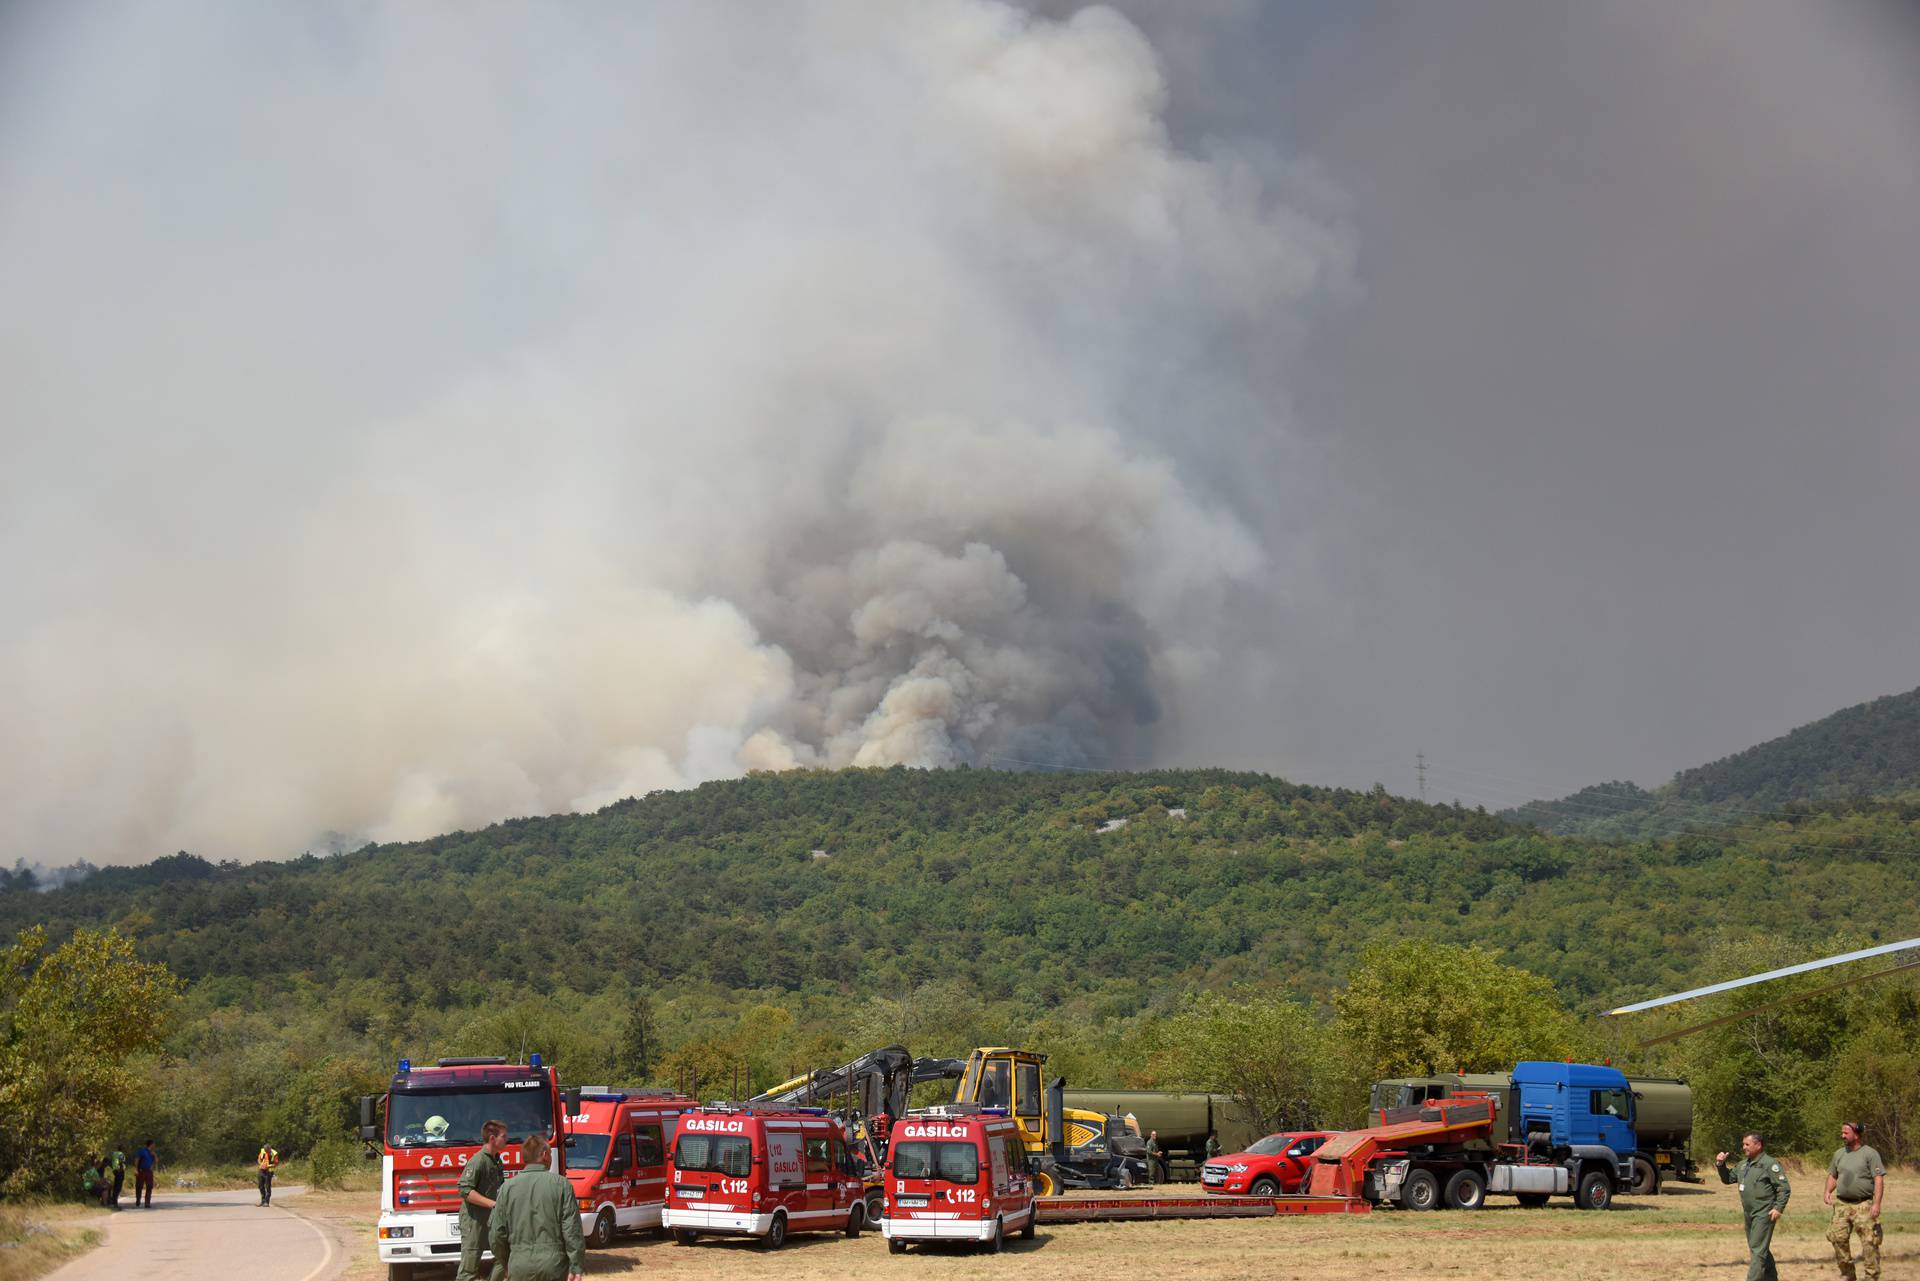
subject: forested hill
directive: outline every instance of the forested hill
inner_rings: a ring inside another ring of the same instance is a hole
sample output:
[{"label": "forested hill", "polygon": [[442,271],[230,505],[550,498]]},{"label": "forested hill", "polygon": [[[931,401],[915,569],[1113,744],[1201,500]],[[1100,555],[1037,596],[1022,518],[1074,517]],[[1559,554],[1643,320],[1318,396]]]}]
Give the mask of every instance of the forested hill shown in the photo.
[{"label": "forested hill", "polygon": [[541,818],[326,858],[215,867],[186,853],[46,892],[0,892],[0,926],[113,924],[216,1000],[249,1001],[270,990],[377,982],[410,1008],[471,1008],[512,983],[537,993],[592,994],[615,986],[793,993],[848,1000],[953,979],[987,1000],[1045,1006],[1085,1000],[1127,1010],[1168,991],[1257,977],[1324,994],[1366,943],[1411,935],[1484,944],[1554,981],[1576,1007],[1683,984],[1716,934],[1756,931],[1821,946],[1831,938],[1830,904],[1843,903],[1855,930],[1909,929],[1916,810],[1897,806],[1815,815],[1737,835],[1613,849],[1540,833],[1475,811],[1221,771],[1067,774],[894,770],[767,774],[624,802],[592,815]]},{"label": "forested hill", "polygon": [[1681,771],[1666,785],[1651,792],[1624,781],[1589,787],[1559,800],[1537,801],[1502,813],[1502,817],[1555,832],[1613,839],[1668,835],[1681,829],[1738,824],[1801,803],[1857,797],[1885,797],[1920,790],[1920,693],[1919,689],[1850,707],[1777,738],[1703,766]]}]

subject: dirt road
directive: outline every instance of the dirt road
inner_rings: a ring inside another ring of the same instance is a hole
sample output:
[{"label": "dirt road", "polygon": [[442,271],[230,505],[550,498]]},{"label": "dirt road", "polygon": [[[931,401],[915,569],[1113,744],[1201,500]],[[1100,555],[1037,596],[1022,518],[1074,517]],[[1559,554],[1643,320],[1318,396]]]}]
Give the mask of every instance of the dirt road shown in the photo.
[{"label": "dirt road", "polygon": [[327,1281],[343,1272],[348,1258],[329,1232],[280,1206],[280,1200],[297,1197],[298,1187],[275,1190],[275,1206],[261,1208],[255,1191],[174,1192],[155,1196],[152,1209],[131,1209],[131,1191],[123,1200],[124,1209],[105,1220],[105,1244],[49,1275],[46,1281],[181,1281],[246,1277],[250,1281]]}]

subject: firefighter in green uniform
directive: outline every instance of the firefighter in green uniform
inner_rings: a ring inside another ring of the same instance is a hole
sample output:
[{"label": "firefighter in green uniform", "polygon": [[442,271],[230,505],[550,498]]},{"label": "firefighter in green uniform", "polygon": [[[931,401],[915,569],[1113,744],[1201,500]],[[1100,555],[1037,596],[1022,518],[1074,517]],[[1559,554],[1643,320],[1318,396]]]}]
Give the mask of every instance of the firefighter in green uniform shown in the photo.
[{"label": "firefighter in green uniform", "polygon": [[1789,1181],[1779,1162],[1765,1152],[1763,1139],[1758,1133],[1750,1132],[1741,1140],[1744,1159],[1730,1170],[1727,1152],[1716,1155],[1716,1168],[1723,1185],[1738,1182],[1750,1258],[1746,1281],[1778,1281],[1778,1273],[1770,1246],[1775,1225],[1785,1210],[1790,1196]]},{"label": "firefighter in green uniform", "polygon": [[[466,1165],[460,1180],[460,1211],[461,1255],[456,1281],[476,1281],[481,1275],[481,1255],[487,1247],[491,1214],[505,1177],[500,1155],[507,1146],[507,1127],[499,1120],[488,1120],[482,1127],[482,1148]],[[497,1261],[490,1276],[498,1278],[505,1274]]]},{"label": "firefighter in green uniform", "polygon": [[489,1237],[497,1268],[504,1268],[504,1281],[581,1281],[584,1271],[584,1242],[577,1198],[568,1180],[546,1168],[550,1145],[540,1136],[529,1136],[522,1144],[523,1170],[502,1188],[491,1218]]}]

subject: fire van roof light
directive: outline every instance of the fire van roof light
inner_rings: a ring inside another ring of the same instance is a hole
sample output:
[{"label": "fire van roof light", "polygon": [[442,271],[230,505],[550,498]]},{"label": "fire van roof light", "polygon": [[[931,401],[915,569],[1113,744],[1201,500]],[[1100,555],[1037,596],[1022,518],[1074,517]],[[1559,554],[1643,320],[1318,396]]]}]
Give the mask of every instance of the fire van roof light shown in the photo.
[{"label": "fire van roof light", "polygon": [[537,1052],[530,1054],[529,1063],[531,1067],[537,1069],[542,1066],[542,1056]]},{"label": "fire van roof light", "polygon": [[400,1058],[398,1065],[398,1071],[403,1074],[411,1072],[411,1066],[409,1058]]}]

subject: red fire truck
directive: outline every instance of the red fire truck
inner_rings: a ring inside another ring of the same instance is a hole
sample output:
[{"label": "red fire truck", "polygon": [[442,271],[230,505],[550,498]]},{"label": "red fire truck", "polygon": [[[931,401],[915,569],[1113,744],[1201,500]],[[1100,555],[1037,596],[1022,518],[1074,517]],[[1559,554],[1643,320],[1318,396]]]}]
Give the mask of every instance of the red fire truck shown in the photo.
[{"label": "red fire truck", "polygon": [[672,1174],[662,1221],[681,1245],[691,1244],[702,1234],[759,1236],[768,1248],[778,1248],[792,1231],[840,1231],[855,1238],[866,1222],[862,1179],[850,1155],[841,1123],[820,1108],[768,1109],[747,1105],[711,1104],[681,1116],[671,1155]]},{"label": "red fire truck", "polygon": [[479,1151],[481,1126],[490,1118],[505,1123],[512,1144],[501,1156],[509,1178],[519,1171],[518,1142],[533,1133],[552,1141],[562,1132],[564,1112],[557,1076],[535,1053],[525,1065],[510,1064],[503,1058],[448,1058],[418,1069],[403,1058],[385,1096],[366,1096],[360,1100],[360,1137],[382,1144],[381,1200],[377,1231],[379,1259],[388,1266],[389,1281],[409,1281],[418,1265],[456,1262],[460,1251],[458,1183],[467,1161]]},{"label": "red fire truck", "polygon": [[1032,1180],[1018,1125],[1001,1109],[968,1110],[937,1108],[911,1114],[893,1127],[885,1184],[885,1216],[879,1225],[891,1252],[900,1253],[909,1241],[962,1240],[982,1243],[990,1252],[1001,1251],[1007,1232],[1018,1231],[1025,1240],[1033,1238],[1036,1218]]},{"label": "red fire truck", "polygon": [[647,1089],[615,1090],[588,1088],[569,1098],[566,1144],[566,1175],[574,1187],[587,1240],[592,1246],[610,1246],[616,1233],[661,1226],[668,1175],[667,1156],[680,1114],[697,1108],[697,1102],[668,1090]]}]

